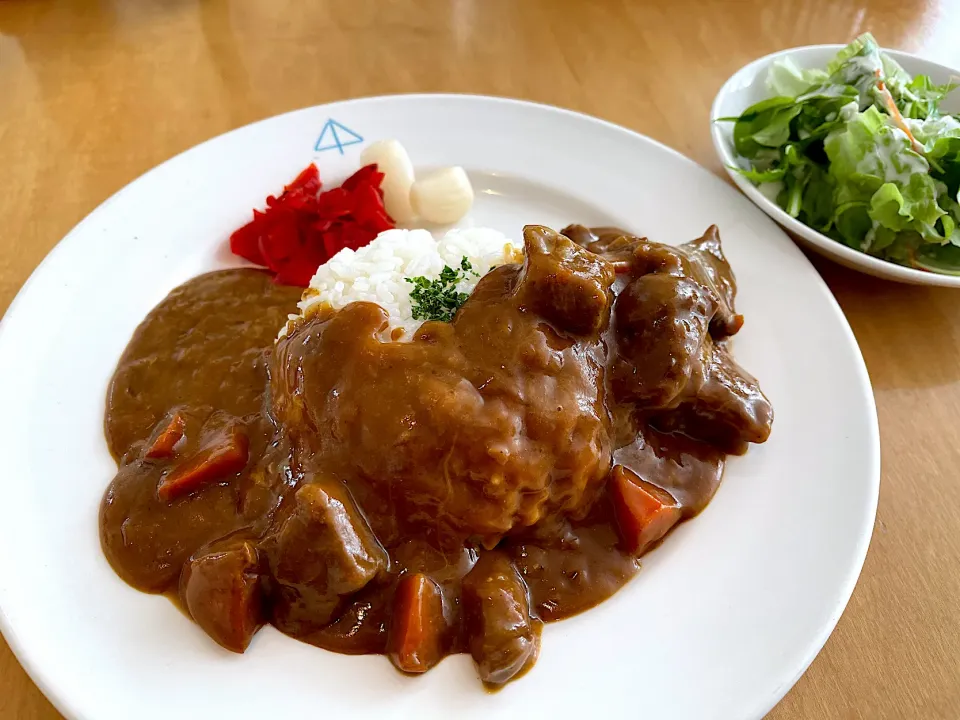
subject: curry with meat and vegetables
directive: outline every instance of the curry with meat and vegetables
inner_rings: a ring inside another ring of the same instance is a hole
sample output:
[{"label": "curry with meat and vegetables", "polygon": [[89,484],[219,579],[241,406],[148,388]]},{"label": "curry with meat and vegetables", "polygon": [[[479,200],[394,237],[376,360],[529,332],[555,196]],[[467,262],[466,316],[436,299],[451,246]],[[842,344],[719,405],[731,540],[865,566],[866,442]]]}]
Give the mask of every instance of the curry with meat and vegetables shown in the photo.
[{"label": "curry with meat and vegetables", "polygon": [[541,226],[526,227],[523,263],[501,265],[485,275],[449,322],[427,321],[408,342],[383,342],[387,313],[374,303],[359,302],[299,319],[275,342],[300,291],[276,285],[262,272],[242,268],[205,274],[176,289],[140,325],[118,365],[108,394],[105,434],[120,467],[101,504],[100,527],[103,550],[118,574],[137,589],[175,596],[194,620],[221,646],[240,653],[267,622],[295,638],[341,653],[387,655],[402,672],[423,673],[451,653],[471,653],[485,682],[498,685],[520,675],[538,656],[541,625],[588,609],[613,594],[639,570],[639,558],[680,521],[701,511],[717,490],[726,456],[767,439],[773,412],[756,381],[731,358],[729,340],[743,324],[734,307],[735,282],[715,228],[680,248],[657,244],[613,228],[567,227],[561,235]]}]

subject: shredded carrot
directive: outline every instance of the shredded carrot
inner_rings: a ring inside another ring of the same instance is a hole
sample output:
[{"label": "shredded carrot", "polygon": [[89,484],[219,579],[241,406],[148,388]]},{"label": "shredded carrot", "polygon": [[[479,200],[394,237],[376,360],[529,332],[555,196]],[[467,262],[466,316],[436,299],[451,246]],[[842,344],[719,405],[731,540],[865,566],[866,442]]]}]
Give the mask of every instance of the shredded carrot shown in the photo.
[{"label": "shredded carrot", "polygon": [[922,146],[916,140],[896,105],[892,95],[886,87],[882,79],[880,70],[879,69],[874,72],[877,79],[877,86],[883,98],[889,112],[894,122],[907,136],[911,143],[913,150],[919,154],[922,154],[923,150]]}]

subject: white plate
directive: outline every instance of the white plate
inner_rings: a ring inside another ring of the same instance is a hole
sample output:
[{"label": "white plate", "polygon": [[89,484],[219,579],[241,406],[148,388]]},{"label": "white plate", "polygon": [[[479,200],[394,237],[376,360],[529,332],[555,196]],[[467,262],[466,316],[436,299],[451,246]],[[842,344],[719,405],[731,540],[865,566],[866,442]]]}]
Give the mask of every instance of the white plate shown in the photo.
[{"label": "white plate", "polygon": [[[93,720],[141,718],[432,717],[620,717],[639,714],[660,719],[759,718],[783,696],[819,651],[847,603],[865,556],[875,515],[879,483],[879,437],[869,379],[850,328],[820,277],[786,235],[736,191],[681,155],[623,128],[571,112],[509,100],[461,96],[402,96],[352,101],[298,111],[239,129],[182,154],[140,178],[98,208],[58,245],[19,293],[0,328],[0,432],[6,466],[0,480],[0,618],[3,632],[29,673],[65,715]],[[242,657],[223,651],[163,598],[141,594],[118,580],[99,551],[97,505],[115,470],[101,433],[105,389],[118,358],[137,324],[168,291],[195,274],[233,262],[223,245],[229,232],[313,159],[326,180],[338,182],[357,166],[361,143],[315,152],[321,129],[332,118],[366,139],[399,137],[419,166],[462,164],[471,174],[479,197],[467,224],[488,225],[517,236],[524,222],[564,226],[571,221],[621,225],[661,241],[686,242],[717,222],[741,287],[738,303],[747,323],[736,343],[737,358],[758,377],[776,409],[771,441],[732,461],[718,495],[701,516],[677,529],[624,590],[594,610],[545,629],[541,658],[531,673],[494,695],[483,691],[468,656],[454,656],[421,678],[403,677],[384,658],[338,656],[292,640],[267,627]]]},{"label": "white plate", "polygon": [[[939,274],[902,266],[862,253],[824,235],[793,218],[749,181],[730,168],[739,164],[732,140],[732,122],[713,122],[716,118],[739,116],[746,108],[772,95],[766,85],[768,71],[773,62],[788,55],[801,69],[825,67],[844,45],[814,45],[779,51],[756,60],[737,71],[720,89],[711,108],[712,137],[714,146],[730,177],[760,209],[794,234],[797,240],[810,249],[847,267],[878,277],[911,284],[960,287],[960,277]],[[926,74],[938,85],[956,79],[960,72],[904,52],[883,49],[912,76]],[[947,112],[960,112],[960,90],[948,96],[942,107]]]}]

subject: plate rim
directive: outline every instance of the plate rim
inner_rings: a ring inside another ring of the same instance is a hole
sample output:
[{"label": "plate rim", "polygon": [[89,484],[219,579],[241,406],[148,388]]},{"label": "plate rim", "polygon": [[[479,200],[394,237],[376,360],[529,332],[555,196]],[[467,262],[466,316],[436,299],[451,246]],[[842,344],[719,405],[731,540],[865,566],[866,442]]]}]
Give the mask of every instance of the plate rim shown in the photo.
[{"label": "plate rim", "polygon": [[[806,244],[820,254],[846,267],[880,278],[907,284],[941,287],[960,288],[960,277],[911,268],[868,255],[832,239],[787,214],[781,207],[764,196],[755,185],[731,168],[737,161],[736,155],[728,145],[719,120],[723,116],[720,106],[733,89],[733,85],[747,78],[755,78],[774,61],[783,57],[810,51],[830,51],[834,54],[846,45],[836,43],[797,46],[773,52],[746,63],[726,79],[715,96],[710,109],[710,133],[714,149],[727,175],[746,196],[761,210],[779,224],[799,236],[798,240]],[[960,71],[913,53],[881,47],[882,51],[899,62],[904,58],[934,66],[947,73],[960,76]]]},{"label": "plate rim", "polygon": [[[418,101],[466,100],[475,102],[524,106],[533,110],[571,116],[588,123],[596,123],[624,134],[634,142],[648,143],[669,154],[673,159],[698,170],[721,182],[721,178],[677,150],[653,138],[621,125],[584,113],[552,105],[515,98],[468,93],[397,93],[365,96],[302,107],[251,122],[207,139],[174,155],[139,175],[106,198],[65,234],[48,252],[20,288],[0,319],[0,358],[6,353],[7,318],[18,312],[28,289],[39,282],[54,258],[76,242],[81,228],[117,201],[138,184],[178,159],[235,133],[288,116],[319,109],[332,110],[347,104],[376,104],[400,99]],[[837,599],[827,620],[816,635],[807,639],[802,661],[793,675],[765,697],[758,695],[753,702],[757,717],[763,717],[783,698],[805,672],[820,652],[846,608],[861,574],[875,527],[881,477],[881,463],[879,423],[872,383],[856,337],[839,304],[826,283],[809,260],[793,242],[787,242],[797,261],[805,264],[811,272],[811,281],[825,297],[852,352],[851,357],[858,379],[863,390],[870,452],[867,461],[868,499],[859,522],[863,523],[843,585],[835,589]],[[0,586],[0,630],[20,665],[52,705],[67,718],[86,718],[71,708],[69,698],[57,691],[55,678],[33,657],[33,653],[20,639],[3,608],[3,590]],[[771,230],[783,233],[782,228],[772,223]]]}]

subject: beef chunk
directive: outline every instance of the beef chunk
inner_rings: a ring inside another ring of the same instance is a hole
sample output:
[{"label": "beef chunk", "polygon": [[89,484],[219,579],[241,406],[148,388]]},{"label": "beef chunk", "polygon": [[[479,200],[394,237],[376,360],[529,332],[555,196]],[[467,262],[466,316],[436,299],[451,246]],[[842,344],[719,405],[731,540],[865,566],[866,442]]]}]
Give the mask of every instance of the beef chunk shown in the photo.
[{"label": "beef chunk", "polygon": [[678,431],[700,440],[710,442],[727,453],[740,454],[746,451],[747,443],[763,443],[770,434],[773,418],[772,406],[760,389],[756,380],[736,363],[724,348],[711,342],[706,344],[703,375],[697,384],[695,392],[674,410],[653,417],[651,423],[659,429],[672,432]]},{"label": "beef chunk", "polygon": [[562,231],[564,235],[583,247],[609,261],[618,272],[629,272],[635,277],[651,273],[658,273],[690,277],[706,287],[715,301],[716,310],[709,326],[713,337],[719,340],[737,333],[744,322],[742,316],[736,313],[734,303],[736,288],[735,278],[722,250],[718,228],[712,225],[702,237],[678,247],[655,243],[627,233],[617,228],[601,227],[589,228],[579,225],[570,225]]},{"label": "beef chunk", "polygon": [[610,263],[617,273],[629,273],[635,277],[654,272],[664,272],[677,275],[684,274],[684,254],[677,249],[669,246],[651,242],[646,239],[626,233],[618,228],[608,227],[587,228],[580,225],[570,225],[561,232],[578,244]]},{"label": "beef chunk", "polygon": [[502,684],[515,677],[534,663],[539,652],[541,622],[531,615],[527,588],[510,559],[499,551],[482,554],[472,570],[464,578],[462,588],[462,605],[469,649],[484,683]]},{"label": "beef chunk", "polygon": [[346,598],[364,587],[387,567],[387,556],[347,492],[336,482],[304,484],[297,492],[292,513],[282,522],[270,553],[270,568],[275,585],[274,618],[280,628],[297,633],[319,628],[329,623],[342,607]]},{"label": "beef chunk", "polygon": [[722,251],[718,228],[712,225],[702,237],[679,247],[688,257],[693,277],[710,290],[716,301],[716,313],[711,322],[710,328],[712,336],[718,340],[736,334],[743,324],[743,317],[735,312],[734,303],[736,284],[732,270]]},{"label": "beef chunk", "polygon": [[579,224],[572,224],[562,229],[560,233],[582,247],[590,249],[591,244],[598,240],[597,232],[598,228],[591,229]]},{"label": "beef chunk", "polygon": [[193,618],[215,641],[228,650],[241,653],[247,648],[252,637],[263,623],[259,565],[257,549],[251,541],[221,543],[191,558],[184,568],[180,583],[180,595],[186,609]]},{"label": "beef chunk", "polygon": [[705,287],[690,278],[664,274],[648,274],[631,281],[617,298],[614,311],[618,342],[617,355],[612,368],[612,386],[617,400],[634,402],[645,408],[668,408],[676,404],[699,366],[709,323],[715,309],[714,300]]},{"label": "beef chunk", "polygon": [[542,226],[528,226],[524,228],[525,262],[517,291],[524,307],[538,314],[560,330],[576,335],[590,336],[598,333],[606,323],[611,299],[610,287],[615,277],[614,268],[603,259],[586,251],[568,238]]}]

